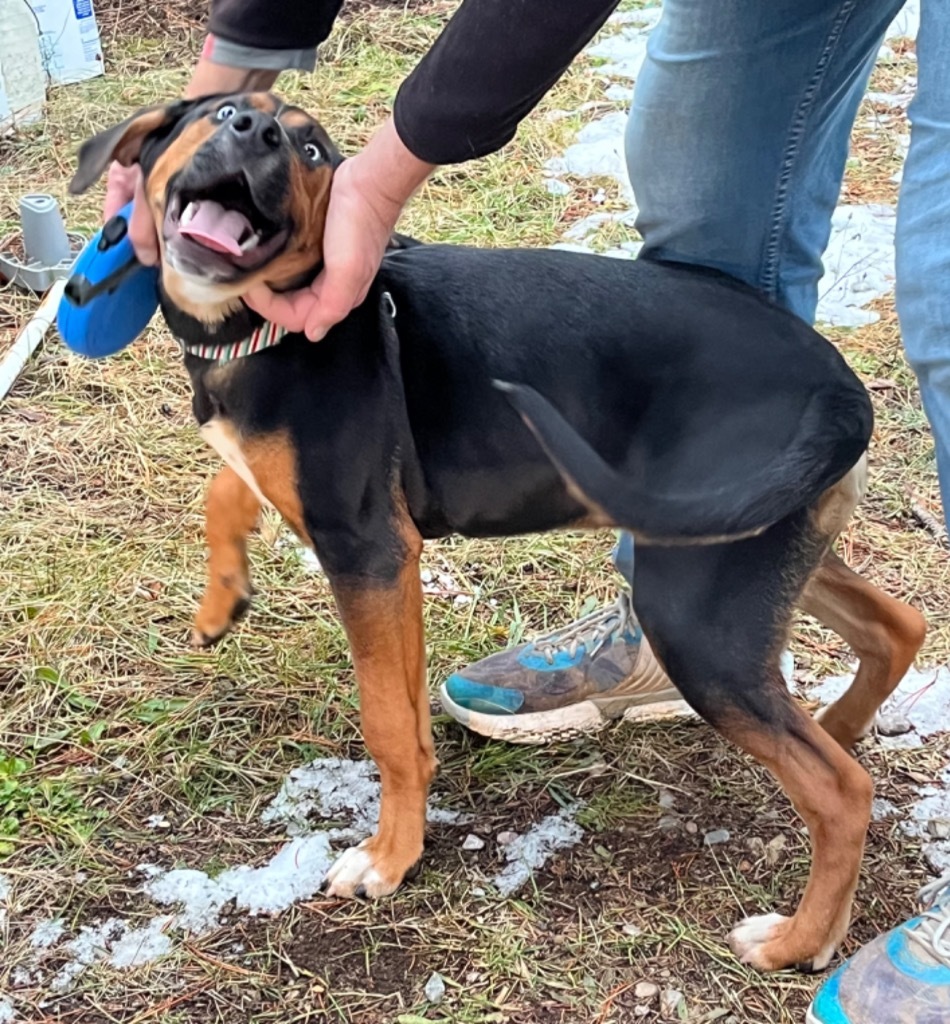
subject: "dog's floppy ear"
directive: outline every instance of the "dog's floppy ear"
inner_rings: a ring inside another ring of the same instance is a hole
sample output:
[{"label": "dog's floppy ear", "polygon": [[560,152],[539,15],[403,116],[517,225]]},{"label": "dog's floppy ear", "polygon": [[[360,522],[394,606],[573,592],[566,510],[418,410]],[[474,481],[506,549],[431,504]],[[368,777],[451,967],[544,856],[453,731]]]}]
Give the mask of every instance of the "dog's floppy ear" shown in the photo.
[{"label": "dog's floppy ear", "polygon": [[168,104],[143,108],[121,123],[100,133],[83,143],[79,150],[78,169],[69,186],[69,191],[74,194],[82,193],[98,180],[111,162],[115,160],[128,167],[138,161],[145,140],[154,133],[169,130],[198,103],[206,101],[206,97],[201,100],[181,100]]}]

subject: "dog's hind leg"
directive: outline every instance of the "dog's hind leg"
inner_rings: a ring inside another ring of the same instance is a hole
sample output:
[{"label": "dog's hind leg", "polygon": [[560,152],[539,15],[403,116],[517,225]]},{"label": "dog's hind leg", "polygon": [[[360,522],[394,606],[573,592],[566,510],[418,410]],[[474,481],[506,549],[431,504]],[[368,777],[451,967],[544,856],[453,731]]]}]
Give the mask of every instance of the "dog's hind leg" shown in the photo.
[{"label": "dog's hind leg", "polygon": [[769,971],[794,965],[818,970],[828,963],[847,930],[870,814],[872,783],[864,769],[792,700],[782,679],[778,662],[798,589],[820,555],[821,545],[810,538],[803,514],[779,523],[761,536],[725,545],[687,548],[638,547],[634,586],[637,615],[660,662],[688,702],[711,724],[767,768],[777,778],[808,827],[813,856],[809,880],[797,911],[789,918],[774,914],[746,919],[730,935],[730,945],[743,961]]},{"label": "dog's hind leg", "polygon": [[261,505],[257,497],[232,468],[226,466],[216,475],[209,489],[206,501],[206,538],[208,546],[208,582],[193,625],[192,642],[194,646],[207,647],[223,636],[250,604],[251,588],[246,549],[247,538],[258,522]]},{"label": "dog's hind leg", "polygon": [[850,646],[859,659],[859,666],[851,686],[836,702],[819,712],[816,718],[830,735],[847,749],[870,730],[879,707],[895,688],[910,667],[924,640],[927,625],[922,615],[913,608],[885,594],[847,567],[839,557],[829,551],[806,586],[799,603],[802,609],[839,634]]}]

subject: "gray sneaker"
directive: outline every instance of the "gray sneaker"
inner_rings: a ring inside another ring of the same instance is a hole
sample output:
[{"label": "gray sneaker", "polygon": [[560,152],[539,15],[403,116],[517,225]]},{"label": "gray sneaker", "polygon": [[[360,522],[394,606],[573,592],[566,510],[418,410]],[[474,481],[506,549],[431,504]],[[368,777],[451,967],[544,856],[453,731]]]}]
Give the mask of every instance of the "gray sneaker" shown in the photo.
[{"label": "gray sneaker", "polygon": [[598,731],[612,719],[651,720],[684,716],[692,713],[655,658],[633,612],[629,594],[622,591],[617,601],[546,637],[505,650],[473,664],[450,676],[440,689],[444,711],[471,730],[488,737],[518,743],[543,743]]},{"label": "gray sneaker", "polygon": [[920,898],[926,909],[918,916],[871,941],[842,965],[822,984],[807,1014],[807,1024],[946,1024],[950,1019],[950,873],[922,888]]}]

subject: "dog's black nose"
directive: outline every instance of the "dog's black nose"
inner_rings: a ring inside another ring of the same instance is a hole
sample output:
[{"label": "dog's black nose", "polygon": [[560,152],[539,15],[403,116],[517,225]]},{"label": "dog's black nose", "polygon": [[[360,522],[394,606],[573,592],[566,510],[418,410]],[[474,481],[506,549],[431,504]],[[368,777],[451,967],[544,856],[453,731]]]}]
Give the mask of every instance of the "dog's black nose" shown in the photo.
[{"label": "dog's black nose", "polygon": [[277,122],[272,115],[258,110],[238,112],[228,123],[230,129],[244,141],[260,141],[266,149],[276,150],[280,143],[281,133]]}]

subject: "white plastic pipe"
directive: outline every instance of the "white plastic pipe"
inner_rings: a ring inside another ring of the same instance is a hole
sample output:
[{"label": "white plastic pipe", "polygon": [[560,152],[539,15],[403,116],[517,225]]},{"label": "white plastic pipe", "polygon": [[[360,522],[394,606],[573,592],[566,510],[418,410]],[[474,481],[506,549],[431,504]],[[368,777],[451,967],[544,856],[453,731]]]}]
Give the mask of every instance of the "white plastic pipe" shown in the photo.
[{"label": "white plastic pipe", "polygon": [[0,399],[6,396],[21,371],[55,320],[58,308],[65,286],[65,280],[57,280],[50,288],[33,317],[21,331],[9,352],[0,361]]}]

